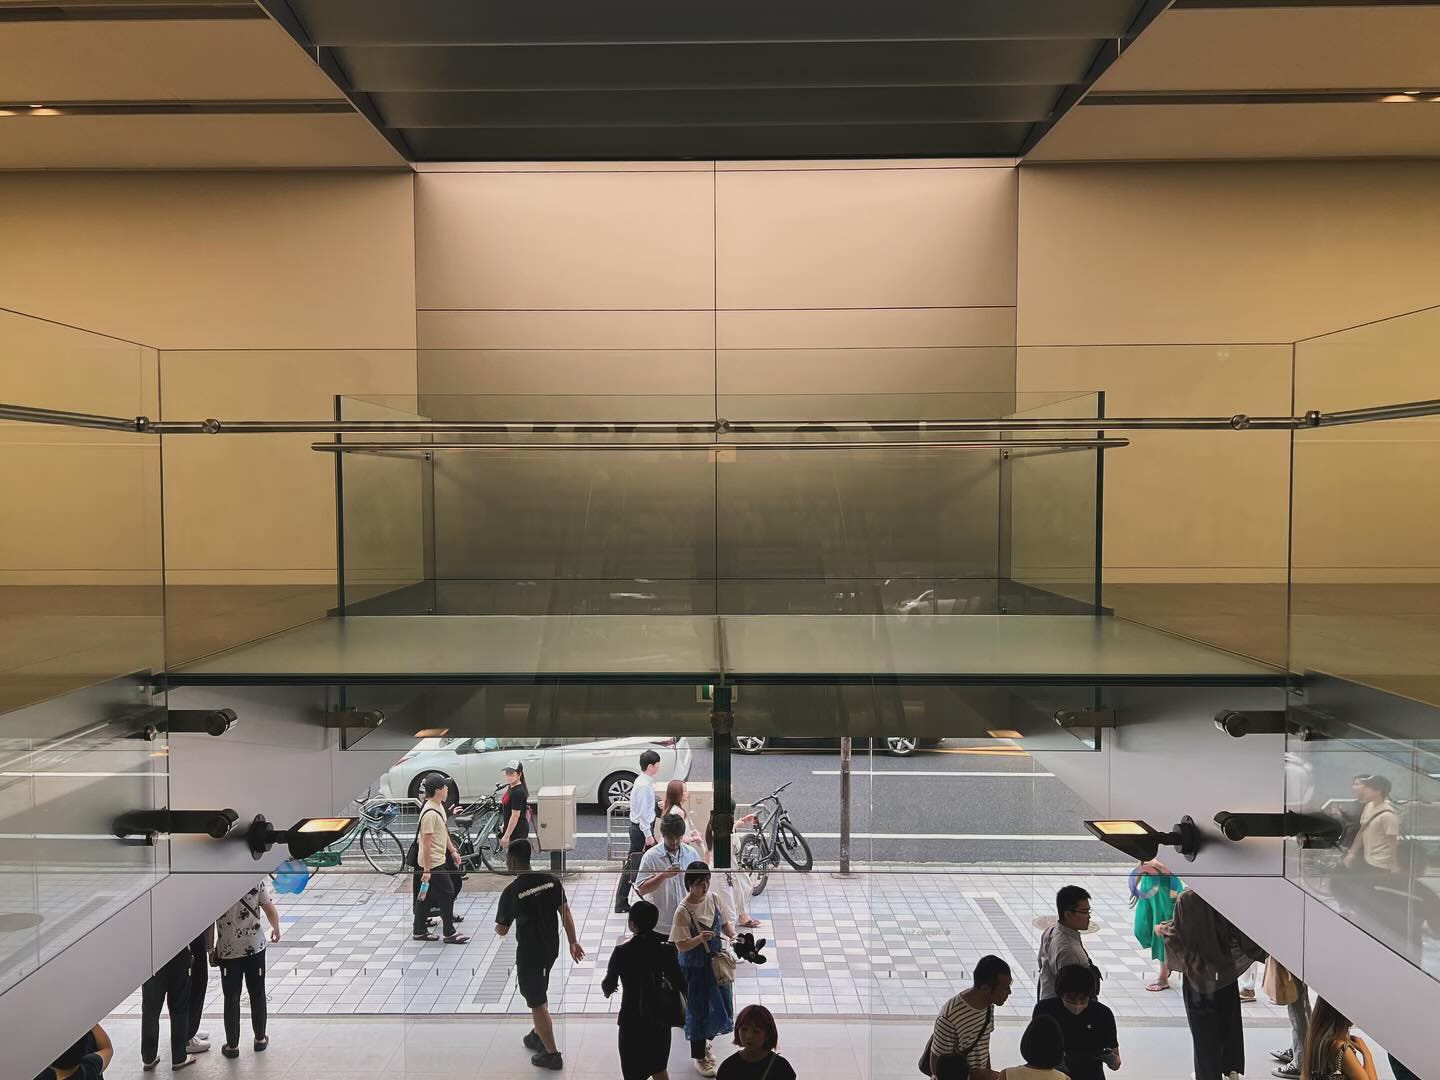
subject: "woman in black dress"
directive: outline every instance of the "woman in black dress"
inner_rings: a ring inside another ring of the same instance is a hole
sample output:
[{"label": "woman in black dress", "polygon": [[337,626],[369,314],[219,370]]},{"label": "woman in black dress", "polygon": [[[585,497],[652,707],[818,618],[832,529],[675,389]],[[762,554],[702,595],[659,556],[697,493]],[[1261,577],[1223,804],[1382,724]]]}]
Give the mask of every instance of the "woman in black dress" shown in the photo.
[{"label": "woman in black dress", "polygon": [[642,900],[632,905],[629,912],[629,926],[633,936],[613,950],[602,986],[605,996],[609,997],[623,984],[622,1004],[619,1014],[619,1051],[623,1080],[668,1080],[667,1069],[671,1046],[671,1027],[664,1006],[664,995],[676,996],[684,985],[675,947],[663,936],[654,932],[659,913],[654,904]]}]

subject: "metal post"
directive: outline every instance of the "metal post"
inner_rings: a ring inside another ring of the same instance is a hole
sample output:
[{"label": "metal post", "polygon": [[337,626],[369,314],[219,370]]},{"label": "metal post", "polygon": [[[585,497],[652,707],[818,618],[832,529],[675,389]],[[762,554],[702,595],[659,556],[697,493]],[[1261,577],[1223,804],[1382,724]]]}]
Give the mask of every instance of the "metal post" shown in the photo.
[{"label": "metal post", "polygon": [[850,871],[851,797],[852,744],[852,737],[845,736],[840,739],[840,870],[841,876],[848,876]]},{"label": "metal post", "polygon": [[714,807],[713,820],[714,844],[713,854],[715,869],[730,869],[732,836],[734,828],[734,801],[732,783],[732,767],[731,738],[733,733],[732,688],[727,685],[715,685],[712,710]]}]

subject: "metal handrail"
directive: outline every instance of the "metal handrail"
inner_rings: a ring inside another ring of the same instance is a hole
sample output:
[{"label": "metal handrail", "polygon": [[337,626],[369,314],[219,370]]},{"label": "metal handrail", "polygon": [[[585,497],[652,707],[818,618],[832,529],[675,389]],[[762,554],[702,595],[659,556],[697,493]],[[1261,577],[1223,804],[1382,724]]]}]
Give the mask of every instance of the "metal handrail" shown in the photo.
[{"label": "metal handrail", "polygon": [[645,432],[684,434],[823,434],[845,432],[928,432],[1030,431],[1051,432],[1098,430],[1289,430],[1440,415],[1440,398],[1326,413],[1313,410],[1297,416],[1161,417],[1068,418],[1002,417],[929,420],[733,421],[723,418],[713,421],[524,422],[404,420],[223,421],[212,418],[196,421],[156,421],[144,416],[125,418],[0,403],[0,420],[156,434],[255,434],[266,433],[373,434],[631,434]]},{"label": "metal handrail", "polygon": [[1058,440],[1044,439],[966,441],[775,442],[605,443],[463,443],[312,443],[311,450],[334,453],[353,452],[382,453],[392,451],[553,451],[576,450],[599,451],[699,451],[734,450],[820,450],[922,448],[1004,451],[1035,448],[1050,449],[1100,449],[1126,447],[1130,441],[1124,438]]}]

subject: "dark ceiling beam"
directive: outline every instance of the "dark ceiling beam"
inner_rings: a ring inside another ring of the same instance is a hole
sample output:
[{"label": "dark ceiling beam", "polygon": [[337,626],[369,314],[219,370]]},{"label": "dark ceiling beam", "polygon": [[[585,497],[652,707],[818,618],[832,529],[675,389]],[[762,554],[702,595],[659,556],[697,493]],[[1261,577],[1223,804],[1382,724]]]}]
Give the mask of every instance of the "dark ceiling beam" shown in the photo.
[{"label": "dark ceiling beam", "polygon": [[1173,5],[1174,0],[1143,0],[1123,34],[1103,43],[1084,79],[1080,82],[1067,87],[1060,94],[1048,116],[1033,127],[1020,151],[1022,157],[1030,152],[1049,131],[1073,108],[1086,97],[1094,85],[1114,63],[1155,20]]},{"label": "dark ceiling beam", "polygon": [[602,49],[568,46],[448,46],[346,47],[342,55],[354,88],[365,92],[438,90],[626,90],[637,89],[783,87],[1068,84],[1084,77],[1095,47],[1092,40],[903,43],[877,46],[842,42],[805,45],[626,45]]},{"label": "dark ceiling beam", "polygon": [[68,3],[67,2],[9,4],[0,5],[0,23],[23,22],[142,21],[180,21],[265,19],[265,13],[251,0],[215,0],[209,3],[193,0],[170,2],[163,0],[138,0],[116,3]]},{"label": "dark ceiling beam", "polygon": [[1054,94],[1053,86],[989,87],[964,87],[637,91],[597,94],[584,91],[559,91],[540,94],[446,93],[381,93],[374,99],[387,124],[399,129],[544,124],[572,127],[593,124],[657,125],[714,124],[922,123],[967,122],[996,123],[1034,122],[1046,117]]},{"label": "dark ceiling beam", "polygon": [[766,42],[957,40],[1004,38],[1114,37],[1124,32],[1134,7],[1130,0],[885,0],[733,0],[722,4],[678,3],[673,0],[629,0],[622,4],[599,3],[594,0],[546,0],[542,2],[478,2],[474,0],[290,0],[317,43],[325,46],[427,44],[606,44],[634,42]]},{"label": "dark ceiling beam", "polygon": [[369,95],[351,88],[347,74],[333,50],[315,43],[287,0],[256,0],[266,13],[300,45],[322,71],[346,97],[350,103],[405,160],[414,161],[414,154],[401,133],[386,126]]},{"label": "dark ceiling beam", "polygon": [[742,160],[855,158],[1013,156],[1030,127],[1026,124],[835,124],[828,125],[710,126],[689,125],[477,128],[436,128],[407,130],[407,138],[423,161],[663,160]]}]

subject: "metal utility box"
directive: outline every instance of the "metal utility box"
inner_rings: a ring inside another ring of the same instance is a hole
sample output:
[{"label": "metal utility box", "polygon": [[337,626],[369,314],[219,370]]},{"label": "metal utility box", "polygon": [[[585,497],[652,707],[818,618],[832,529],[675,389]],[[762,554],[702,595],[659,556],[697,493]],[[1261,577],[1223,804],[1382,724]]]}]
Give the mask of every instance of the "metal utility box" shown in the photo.
[{"label": "metal utility box", "polygon": [[576,786],[547,786],[541,788],[536,796],[537,810],[537,826],[541,850],[546,852],[571,851],[576,847]]}]

